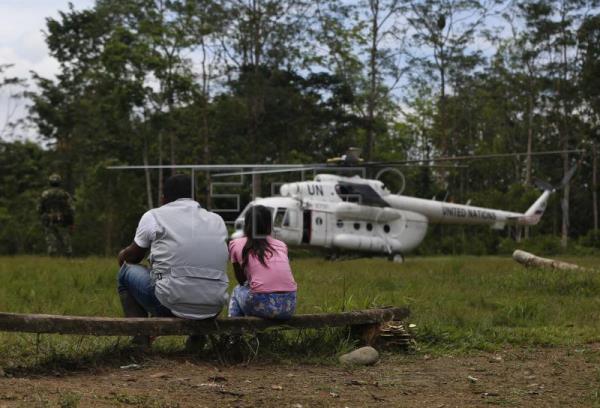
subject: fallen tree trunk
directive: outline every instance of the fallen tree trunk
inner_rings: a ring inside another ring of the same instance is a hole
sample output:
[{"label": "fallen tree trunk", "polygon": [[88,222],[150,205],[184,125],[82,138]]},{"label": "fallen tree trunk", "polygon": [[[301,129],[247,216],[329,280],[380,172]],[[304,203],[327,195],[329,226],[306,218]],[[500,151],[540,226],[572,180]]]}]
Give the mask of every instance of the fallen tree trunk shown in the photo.
[{"label": "fallen tree trunk", "polygon": [[513,254],[513,259],[519,263],[527,267],[535,267],[556,269],[563,270],[581,270],[582,268],[577,265],[561,261],[545,258],[539,257],[533,254],[520,250],[515,250]]},{"label": "fallen tree trunk", "polygon": [[311,314],[297,315],[286,321],[269,320],[255,317],[230,317],[205,320],[191,320],[176,318],[122,318],[33,314],[0,313],[0,331],[68,334],[102,336],[124,336],[147,335],[151,336],[182,335],[222,333],[240,333],[250,331],[259,331],[272,328],[278,330],[331,327],[379,325],[384,322],[403,319],[409,316],[409,309],[404,307],[394,308],[373,309],[338,313]]}]

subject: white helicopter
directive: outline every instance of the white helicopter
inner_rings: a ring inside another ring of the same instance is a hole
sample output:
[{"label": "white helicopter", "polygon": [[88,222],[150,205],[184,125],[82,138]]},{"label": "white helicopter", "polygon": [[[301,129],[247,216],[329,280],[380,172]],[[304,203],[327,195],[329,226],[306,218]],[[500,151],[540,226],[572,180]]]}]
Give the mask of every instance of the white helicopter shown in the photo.
[{"label": "white helicopter", "polygon": [[[243,237],[244,216],[253,205],[262,205],[272,210],[274,236],[290,245],[307,245],[333,249],[384,254],[396,262],[402,262],[405,254],[418,246],[424,240],[429,223],[452,224],[487,225],[495,229],[502,229],[507,225],[533,226],[539,222],[546,208],[549,197],[555,188],[544,182],[537,182],[542,192],[535,202],[523,213],[436,201],[390,193],[382,181],[355,176],[347,177],[330,174],[317,174],[313,181],[304,181],[283,184],[280,188],[280,196],[256,199],[250,202],[235,221],[235,230],[231,238]],[[563,180],[562,185],[567,183],[575,172],[574,166]]]},{"label": "white helicopter", "polygon": [[414,249],[424,240],[429,223],[466,224],[490,225],[494,229],[502,229],[506,224],[523,225],[536,225],[543,215],[549,197],[553,189],[546,189],[526,212],[519,213],[391,194],[381,181],[319,173],[313,181],[290,183],[281,186],[280,197],[259,198],[250,202],[235,221],[235,231],[231,237],[236,238],[243,236],[244,215],[253,205],[262,205],[272,210],[274,236],[290,245],[307,245],[386,254],[395,261],[401,262],[405,253]]}]

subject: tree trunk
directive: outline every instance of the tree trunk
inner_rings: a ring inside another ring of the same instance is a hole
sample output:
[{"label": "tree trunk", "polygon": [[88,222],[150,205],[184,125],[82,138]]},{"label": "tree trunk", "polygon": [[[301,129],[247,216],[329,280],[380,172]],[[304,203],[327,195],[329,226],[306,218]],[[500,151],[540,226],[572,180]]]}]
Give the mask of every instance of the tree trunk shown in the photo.
[{"label": "tree trunk", "polygon": [[162,164],[162,130],[159,130],[158,135],[158,163],[159,167],[158,186],[157,190],[158,192],[157,202],[159,206],[161,202],[163,194],[163,173]]},{"label": "tree trunk", "polygon": [[[203,154],[203,160],[204,164],[210,164],[210,142],[207,110],[207,106],[205,105],[202,111],[202,115],[203,137],[204,141]],[[207,171],[206,174],[205,187],[204,185],[206,204],[206,208],[209,209],[211,208],[211,199],[210,190],[211,178],[210,171]],[[206,104],[208,103],[208,100],[206,99]],[[204,96],[207,98],[207,95]]]},{"label": "tree trunk", "polygon": [[176,144],[176,137],[175,132],[171,129],[169,134],[170,144],[170,153],[171,171],[171,175],[175,175],[177,171],[175,167],[176,163],[176,156],[175,152]]},{"label": "tree trunk", "polygon": [[259,174],[253,174],[252,177],[252,200],[254,200],[259,197],[261,196],[261,175]]},{"label": "tree trunk", "polygon": [[[568,244],[569,220],[569,210],[570,188],[570,180],[563,188],[563,197],[561,202],[562,214],[561,242],[561,247],[566,248]],[[568,165],[568,153],[563,153],[563,166],[564,174],[567,174],[568,170],[569,170]],[[567,145],[569,144],[565,143],[565,150],[568,149]]]},{"label": "tree trunk", "polygon": [[533,106],[532,95],[530,94],[528,98],[528,134],[527,147],[526,170],[526,174],[525,185],[531,185],[532,169],[532,158],[531,154],[532,152],[533,132]]},{"label": "tree trunk", "polygon": [[592,155],[593,153],[592,162],[592,191],[593,211],[594,231],[598,231],[598,212],[597,191],[598,187],[597,182],[597,150],[595,142],[592,147]]},{"label": "tree trunk", "polygon": [[377,54],[378,24],[379,2],[378,0],[371,0],[370,5],[372,16],[371,41],[369,64],[369,92],[367,106],[367,142],[366,161],[372,161],[373,157],[374,144],[375,134],[374,136],[375,126],[375,111],[377,84]]},{"label": "tree trunk", "polygon": [[[562,25],[562,65],[561,74],[558,91],[559,98],[562,102],[562,120],[563,130],[563,148],[565,152],[563,155],[563,174],[566,175],[569,170],[569,155],[566,151],[569,149],[570,135],[570,128],[569,117],[571,113],[569,96],[566,90],[569,78],[569,67],[567,53],[567,41],[568,35],[565,31],[565,25]],[[568,244],[568,238],[570,218],[570,180],[563,188],[562,211],[562,220],[561,247],[566,248]],[[566,19],[563,8],[561,22],[564,23]]]},{"label": "tree trunk", "polygon": [[149,164],[148,159],[148,147],[147,138],[144,134],[143,160],[145,177],[146,186],[147,200],[147,206],[148,210],[153,208],[152,190],[151,183],[150,170],[148,167]]},{"label": "tree trunk", "polygon": [[441,137],[441,144],[440,142],[442,156],[446,156],[448,153],[448,136],[446,120],[446,111],[445,76],[445,63],[443,53],[443,47],[440,52],[441,59],[439,71],[440,71],[440,101],[439,105],[440,115]]},{"label": "tree trunk", "polygon": [[[210,139],[208,119],[209,90],[210,80],[209,69],[207,65],[207,51],[204,37],[200,35],[200,41],[202,56],[202,88],[203,102],[201,113],[202,117],[203,139],[203,164],[210,164]],[[206,171],[205,176],[204,194],[205,198],[205,206],[209,211],[211,207],[211,175],[210,171]]]},{"label": "tree trunk", "polygon": [[[533,98],[530,92],[528,99],[528,134],[527,147],[526,170],[526,174],[525,185],[530,186],[532,182],[532,157],[533,129]],[[529,226],[525,226],[523,230],[525,239],[529,239],[529,232],[530,234]]]}]

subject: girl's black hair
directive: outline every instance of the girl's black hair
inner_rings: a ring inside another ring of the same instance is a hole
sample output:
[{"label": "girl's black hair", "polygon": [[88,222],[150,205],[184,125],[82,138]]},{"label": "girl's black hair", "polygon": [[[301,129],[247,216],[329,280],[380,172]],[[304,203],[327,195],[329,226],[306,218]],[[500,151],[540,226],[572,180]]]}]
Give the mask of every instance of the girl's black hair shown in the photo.
[{"label": "girl's black hair", "polygon": [[245,268],[250,254],[255,255],[262,265],[266,266],[265,258],[273,255],[273,250],[266,237],[272,233],[272,213],[268,208],[261,205],[254,205],[246,212],[244,222],[244,234],[247,240],[242,251],[242,268]]}]

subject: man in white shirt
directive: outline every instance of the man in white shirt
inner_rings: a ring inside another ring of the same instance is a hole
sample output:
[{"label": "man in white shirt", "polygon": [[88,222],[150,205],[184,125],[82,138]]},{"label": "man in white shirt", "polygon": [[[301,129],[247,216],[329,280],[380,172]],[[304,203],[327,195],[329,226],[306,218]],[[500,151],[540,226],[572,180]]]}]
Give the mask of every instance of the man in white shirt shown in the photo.
[{"label": "man in white shirt", "polygon": [[[121,268],[118,275],[118,290],[125,317],[172,316],[194,319],[203,319],[215,317],[226,303],[228,283],[226,268],[228,253],[226,242],[227,232],[223,219],[216,214],[204,210],[192,197],[191,178],[186,175],[175,175],[166,180],[161,207],[150,210],[141,217],[133,243],[119,252],[118,261]],[[136,336],[133,341],[140,345],[149,345],[148,336]],[[150,268],[139,265],[149,251]]]}]

